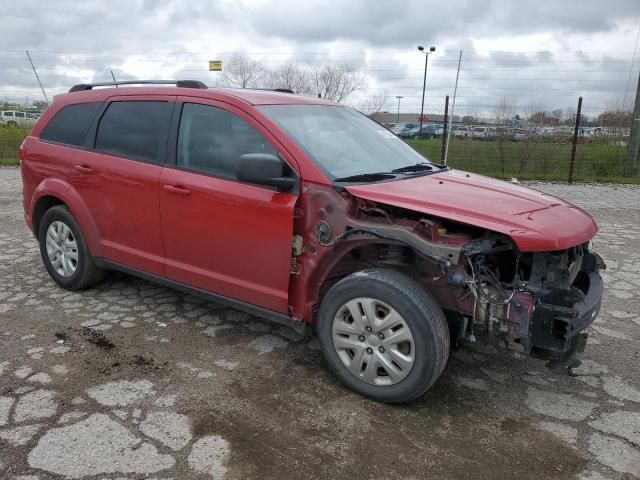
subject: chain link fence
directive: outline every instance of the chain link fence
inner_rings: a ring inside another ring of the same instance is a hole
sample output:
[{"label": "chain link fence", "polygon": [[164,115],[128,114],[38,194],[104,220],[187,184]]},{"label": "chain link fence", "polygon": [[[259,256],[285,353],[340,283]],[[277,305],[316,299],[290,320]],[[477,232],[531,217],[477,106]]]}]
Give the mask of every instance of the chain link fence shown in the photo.
[{"label": "chain link fence", "polygon": [[[499,98],[494,105],[456,105],[452,116],[450,104],[447,120],[451,120],[451,133],[445,132],[445,103],[424,105],[423,134],[419,132],[421,105],[403,105],[398,109],[372,113],[372,118],[393,130],[415,148],[433,161],[443,161],[448,137],[447,164],[452,167],[500,178],[552,180],[603,181],[638,183],[640,179],[637,165],[631,155],[629,145],[633,112],[617,109],[606,111],[590,109],[584,101],[576,133],[576,124],[578,98],[575,98],[576,108],[572,110],[536,105],[520,108]],[[572,154],[575,134],[575,155]]]},{"label": "chain link fence", "polygon": [[[451,132],[445,132],[445,98],[442,102],[425,104],[423,118],[423,130],[419,131],[421,104],[396,105],[393,109],[390,99],[386,105],[377,105],[372,112],[371,102],[355,103],[351,105],[392,130],[433,162],[442,162],[447,149],[447,164],[452,167],[505,179],[576,181],[602,181],[640,183],[640,173],[628,146],[631,132],[632,111],[613,109],[606,111],[592,109],[585,98],[575,139],[575,155],[572,156],[577,110],[538,105],[518,106],[517,102],[502,98],[484,105],[456,105],[452,115],[453,104],[449,105],[446,126],[451,120]],[[0,112],[13,112],[13,118],[2,114],[0,122],[0,161],[5,164],[17,163],[19,145],[48,104],[42,98],[32,97],[3,97],[0,92]],[[19,118],[15,116],[16,112],[23,113]]]}]

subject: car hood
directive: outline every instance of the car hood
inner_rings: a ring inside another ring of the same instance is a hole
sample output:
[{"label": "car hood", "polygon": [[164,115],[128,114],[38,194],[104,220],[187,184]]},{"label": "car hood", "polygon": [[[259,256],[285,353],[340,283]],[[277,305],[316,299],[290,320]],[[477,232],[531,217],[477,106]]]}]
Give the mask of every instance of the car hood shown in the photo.
[{"label": "car hood", "polygon": [[509,235],[521,251],[549,251],[565,249],[590,240],[597,233],[597,226],[590,215],[574,205],[547,194],[515,184],[457,170],[449,170],[434,174],[387,182],[364,185],[354,185],[346,187],[348,192],[363,199],[399,207]]}]

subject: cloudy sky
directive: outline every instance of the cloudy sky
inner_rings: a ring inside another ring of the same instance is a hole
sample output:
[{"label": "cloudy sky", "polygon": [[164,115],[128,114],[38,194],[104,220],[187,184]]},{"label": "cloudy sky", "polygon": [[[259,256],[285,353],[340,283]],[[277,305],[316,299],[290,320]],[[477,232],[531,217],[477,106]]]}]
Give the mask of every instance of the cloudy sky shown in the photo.
[{"label": "cloudy sky", "polygon": [[374,94],[387,93],[392,110],[399,94],[405,111],[420,103],[424,57],[415,49],[418,44],[437,46],[429,61],[426,104],[442,105],[444,95],[453,94],[459,50],[463,51],[457,102],[460,114],[494,105],[499,98],[508,97],[523,110],[537,104],[549,109],[573,107],[582,94],[586,112],[595,112],[634,98],[640,67],[640,52],[634,55],[640,24],[640,0],[534,0],[458,0],[454,2],[347,0],[300,1],[234,0],[157,0],[63,1],[1,0],[3,15],[0,55],[0,97],[42,97],[24,51],[29,49],[48,96],[67,90],[73,83],[110,80],[110,69],[120,79],[143,78],[195,78],[214,86],[221,74],[207,71],[208,59],[227,60],[234,52],[243,52],[272,69],[291,61],[302,65],[351,64],[367,75],[369,90],[349,99],[355,105]]}]

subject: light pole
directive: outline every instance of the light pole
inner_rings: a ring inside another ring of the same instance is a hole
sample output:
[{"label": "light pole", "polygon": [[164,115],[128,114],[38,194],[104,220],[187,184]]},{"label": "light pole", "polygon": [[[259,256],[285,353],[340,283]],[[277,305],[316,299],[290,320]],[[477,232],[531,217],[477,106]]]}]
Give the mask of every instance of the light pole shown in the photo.
[{"label": "light pole", "polygon": [[399,122],[400,106],[400,102],[403,97],[404,96],[396,96],[396,97],[398,100],[397,115],[396,124],[400,123]]},{"label": "light pole", "polygon": [[422,98],[421,110],[420,119],[420,123],[419,121],[420,128],[419,132],[421,132],[423,124],[424,103],[426,84],[426,80],[428,61],[429,54],[435,52],[436,48],[435,46],[429,47],[429,51],[425,51],[425,47],[420,45],[417,47],[420,52],[423,52],[425,55],[425,63],[423,83]]}]

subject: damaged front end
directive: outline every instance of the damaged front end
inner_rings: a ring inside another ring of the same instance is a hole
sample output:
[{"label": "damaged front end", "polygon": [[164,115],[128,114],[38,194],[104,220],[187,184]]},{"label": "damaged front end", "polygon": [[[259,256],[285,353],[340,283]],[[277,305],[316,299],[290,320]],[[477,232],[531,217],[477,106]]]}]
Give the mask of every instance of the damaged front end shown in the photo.
[{"label": "damaged front end", "polygon": [[599,311],[603,292],[603,281],[598,271],[605,268],[604,261],[590,248],[590,241],[561,251],[520,253],[508,239],[497,237],[474,240],[462,250],[467,262],[465,270],[470,290],[474,296],[473,325],[498,334],[506,341],[514,341],[520,343],[526,352],[548,357],[569,359],[575,351],[582,351],[586,343],[587,334],[582,331],[593,322]]},{"label": "damaged front end", "polygon": [[350,244],[366,246],[351,250],[353,269],[374,265],[399,269],[419,280],[436,299],[447,315],[453,339],[474,341],[477,334],[483,332],[497,336],[508,345],[518,342],[526,353],[562,360],[566,365],[576,352],[584,349],[587,335],[583,331],[597,317],[603,293],[603,283],[599,271],[605,268],[604,263],[587,242],[557,251],[522,252],[509,236],[483,229],[367,201],[357,200],[357,206],[348,217],[344,230],[341,234],[324,238],[316,231],[322,247]]}]

